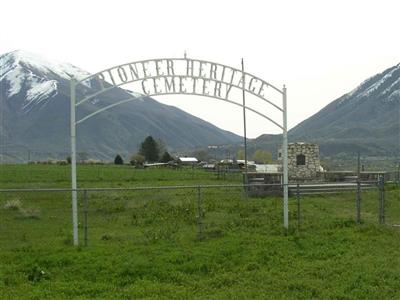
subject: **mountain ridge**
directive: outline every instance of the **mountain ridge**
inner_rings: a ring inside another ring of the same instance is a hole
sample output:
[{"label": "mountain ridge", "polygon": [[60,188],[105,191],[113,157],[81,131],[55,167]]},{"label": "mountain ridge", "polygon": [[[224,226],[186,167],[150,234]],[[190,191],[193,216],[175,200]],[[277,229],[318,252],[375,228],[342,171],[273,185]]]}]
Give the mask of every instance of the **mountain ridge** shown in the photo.
[{"label": "mountain ridge", "polygon": [[[1,99],[0,146],[15,145],[44,152],[58,152],[69,153],[69,81],[72,75],[80,80],[91,74],[70,64],[50,62],[39,56],[23,51],[14,51],[0,56],[0,95]],[[357,152],[369,155],[380,155],[399,156],[400,140],[400,63],[362,81],[357,87],[333,101],[316,113],[288,131],[289,142],[301,141],[314,142],[320,145],[321,153],[326,156]],[[242,138],[188,114],[173,106],[162,104],[151,98],[147,98],[127,103],[100,114],[80,125],[78,135],[78,151],[96,153],[95,156],[109,159],[117,153],[134,153],[139,143],[148,135],[164,140],[171,149],[194,148],[211,144],[230,144],[241,143]],[[117,88],[87,102],[77,113],[78,118],[132,94],[139,95],[127,90]],[[265,134],[249,142],[250,147],[263,147],[276,153],[282,136]],[[94,81],[86,81],[83,87],[89,90],[97,90],[99,82]],[[77,93],[82,95],[85,91],[77,89]]]},{"label": "mountain ridge", "polygon": [[[400,63],[364,80],[364,81],[354,89],[333,101],[313,115],[289,130],[288,134],[290,142],[303,141],[318,143],[322,154],[326,156],[359,152],[368,155],[399,156],[400,142]],[[263,135],[254,140],[270,149],[278,147],[280,135]]]},{"label": "mountain ridge", "polygon": [[[2,116],[1,131],[2,144],[19,145],[44,153],[55,152],[64,154],[69,152],[69,121],[70,103],[69,94],[70,90],[69,83],[71,76],[81,79],[91,74],[70,64],[49,62],[39,56],[22,51],[15,51],[0,56],[0,93],[1,101],[0,112]],[[163,140],[170,149],[189,148],[209,144],[226,144],[238,142],[241,138],[233,133],[220,129],[209,123],[172,106],[160,103],[149,97],[119,105],[92,118],[79,125],[77,146],[79,152],[90,152],[93,156],[108,159],[112,158],[117,153],[132,154],[137,151],[137,146],[148,135]],[[133,92],[119,88],[115,88],[81,105],[77,111],[77,119],[98,109],[132,96]],[[95,91],[99,89],[99,83],[93,80],[85,83],[77,88],[77,95],[82,95],[89,90]]]}]

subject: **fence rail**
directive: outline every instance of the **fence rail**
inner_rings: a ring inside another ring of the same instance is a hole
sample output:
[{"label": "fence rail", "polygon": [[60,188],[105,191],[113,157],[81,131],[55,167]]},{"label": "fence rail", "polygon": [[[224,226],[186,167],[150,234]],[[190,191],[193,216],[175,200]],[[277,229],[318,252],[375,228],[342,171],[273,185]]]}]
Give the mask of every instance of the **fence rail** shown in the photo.
[{"label": "fence rail", "polygon": [[[242,232],[249,233],[259,231],[269,234],[278,234],[283,232],[282,220],[283,212],[281,195],[282,184],[233,184],[229,185],[202,185],[117,188],[78,188],[80,245],[92,245],[110,242],[123,243],[144,243],[155,242],[159,239],[179,240],[182,235],[191,236],[195,239],[202,240]],[[359,223],[384,224],[396,226],[400,225],[400,195],[398,187],[381,182],[356,182],[348,183],[341,188],[330,186],[303,184],[289,184],[291,196],[289,200],[290,224],[289,230],[306,230],[311,227],[321,226],[332,227],[344,227]],[[71,189],[48,189],[0,189],[0,247],[17,247],[41,243],[59,245],[67,245],[72,244]],[[259,191],[274,191],[265,195],[251,192],[255,189]]]}]

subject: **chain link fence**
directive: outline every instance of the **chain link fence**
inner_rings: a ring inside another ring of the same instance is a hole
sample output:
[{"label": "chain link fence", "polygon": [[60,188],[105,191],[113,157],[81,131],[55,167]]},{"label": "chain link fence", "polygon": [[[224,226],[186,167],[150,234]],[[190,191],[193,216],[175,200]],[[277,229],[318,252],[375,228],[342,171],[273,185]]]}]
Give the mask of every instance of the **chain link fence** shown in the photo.
[{"label": "chain link fence", "polygon": [[333,184],[326,183],[323,189],[314,193],[310,193],[307,184],[298,184],[292,189],[296,202],[295,208],[296,212],[296,216],[292,216],[292,225],[295,220],[297,228],[305,230],[308,228],[321,226],[321,224],[325,224],[329,227],[349,227],[355,224],[380,224],[400,228],[400,187],[395,183],[385,184],[382,177],[379,181],[352,182],[341,184],[342,188],[332,189]]},{"label": "chain link fence", "polygon": [[[227,235],[248,234],[250,240],[255,231],[269,235],[284,234],[281,185],[256,184],[258,185],[213,185],[129,188],[79,189],[78,193],[79,231],[79,244],[88,246],[115,243],[121,244],[128,243],[153,243],[159,240],[168,240],[179,243],[187,238],[201,240],[218,238]],[[290,185],[289,211],[290,231],[304,231],[318,227],[335,228],[353,226],[358,223],[383,224],[398,227],[400,223],[400,196],[399,187],[394,184],[387,185],[375,183],[367,187],[360,185],[359,197],[357,197],[357,184],[353,183],[351,190],[307,193],[307,184]],[[20,190],[2,189],[0,193],[0,239],[1,247],[17,247],[38,244],[53,246],[72,245],[71,189],[42,189]],[[250,192],[260,188],[266,191],[275,191],[266,195]]]},{"label": "chain link fence", "polygon": [[72,242],[71,229],[71,211],[70,190],[50,190],[0,190],[0,242],[3,247],[27,246],[40,243],[49,246],[62,244],[68,245]]}]

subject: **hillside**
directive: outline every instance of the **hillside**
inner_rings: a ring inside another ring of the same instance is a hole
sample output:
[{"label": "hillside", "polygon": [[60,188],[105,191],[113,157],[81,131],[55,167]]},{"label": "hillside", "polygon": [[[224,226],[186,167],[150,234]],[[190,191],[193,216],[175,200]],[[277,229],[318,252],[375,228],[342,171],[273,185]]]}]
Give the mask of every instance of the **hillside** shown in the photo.
[{"label": "hillside", "polygon": [[[44,159],[48,157],[57,157],[64,158],[69,152],[70,77],[74,76],[79,79],[88,76],[88,72],[66,63],[51,62],[37,55],[21,51],[15,51],[0,56],[0,144],[3,161],[24,161],[28,159]],[[220,129],[175,107],[162,104],[151,98],[126,103],[98,115],[79,126],[78,137],[78,152],[87,152],[92,157],[109,159],[120,153],[128,155],[137,151],[137,146],[148,134],[165,142],[170,149],[190,148],[212,144],[226,144],[240,141],[240,137],[232,133]],[[99,108],[119,100],[128,98],[133,92],[116,88],[96,98],[82,106],[77,112],[78,118]],[[97,82],[88,82],[85,87],[78,87],[77,95],[83,94],[83,89],[95,90],[99,88]]]},{"label": "hillside", "polygon": [[[381,156],[394,156],[399,155],[400,147],[400,63],[366,80],[352,91],[335,100],[318,112],[291,129],[289,133],[289,142],[302,141],[315,142],[319,144],[321,153],[326,156],[342,154],[353,154],[359,151],[364,155]],[[254,140],[258,145],[262,145],[275,151],[276,146],[280,141],[280,135],[264,135]]]}]

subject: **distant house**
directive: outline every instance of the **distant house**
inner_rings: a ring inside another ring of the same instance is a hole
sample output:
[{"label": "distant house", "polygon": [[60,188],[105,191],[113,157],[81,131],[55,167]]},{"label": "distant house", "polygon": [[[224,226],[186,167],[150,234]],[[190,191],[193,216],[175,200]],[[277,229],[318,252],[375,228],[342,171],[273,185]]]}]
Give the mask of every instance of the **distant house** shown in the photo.
[{"label": "distant house", "polygon": [[179,157],[178,159],[178,163],[182,165],[194,165],[198,163],[198,159],[194,157]]}]

